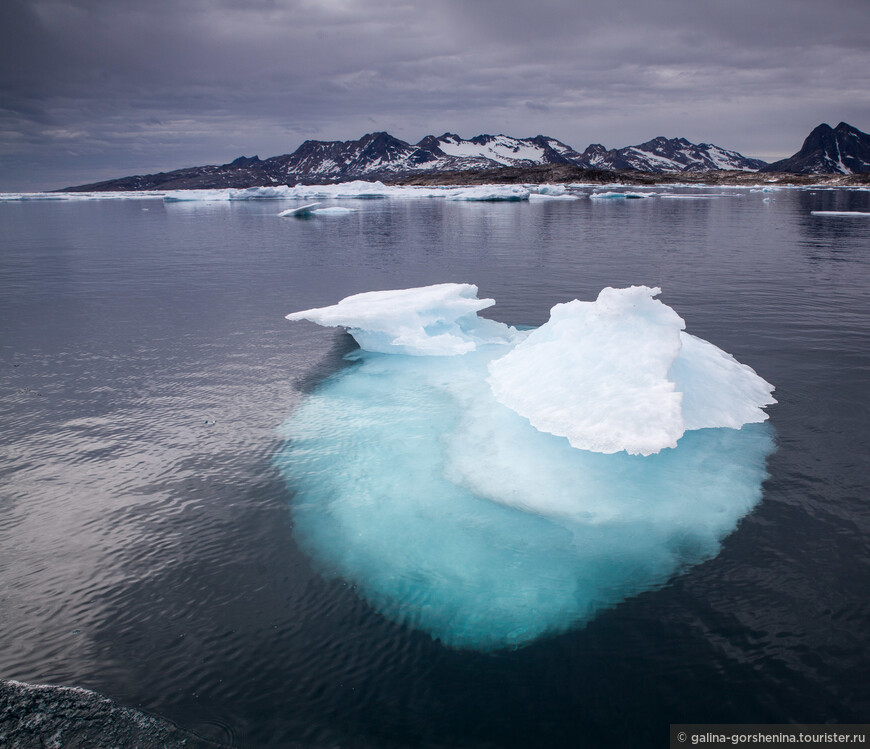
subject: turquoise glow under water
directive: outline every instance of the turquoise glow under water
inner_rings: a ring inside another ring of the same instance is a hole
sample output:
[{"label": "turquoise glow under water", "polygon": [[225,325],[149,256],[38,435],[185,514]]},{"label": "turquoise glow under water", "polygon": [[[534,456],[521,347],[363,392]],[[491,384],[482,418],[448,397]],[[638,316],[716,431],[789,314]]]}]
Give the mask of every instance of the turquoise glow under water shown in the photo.
[{"label": "turquoise glow under water", "polygon": [[282,427],[286,442],[276,461],[292,491],[296,539],[324,575],[345,578],[383,616],[419,629],[453,647],[486,650],[521,646],[543,635],[581,626],[602,611],[640,592],[656,588],[683,569],[717,555],[721,541],[760,500],[766,458],[773,449],[772,429],[766,424],[688,431],[676,447],[648,456],[596,453],[572,448],[566,439],[538,431],[519,415],[496,401],[486,381],[488,362],[506,351],[503,346],[486,346],[469,355],[446,357],[419,357],[354,351],[351,365],[324,381]]}]

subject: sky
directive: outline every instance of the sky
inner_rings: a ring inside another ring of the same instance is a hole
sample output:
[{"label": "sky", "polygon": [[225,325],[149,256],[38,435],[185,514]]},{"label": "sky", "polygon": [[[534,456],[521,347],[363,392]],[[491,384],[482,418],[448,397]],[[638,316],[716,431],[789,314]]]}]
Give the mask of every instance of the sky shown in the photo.
[{"label": "sky", "polygon": [[591,142],[618,149],[663,135],[710,143],[770,161],[793,154],[816,125],[844,121],[866,132],[870,126],[870,0],[507,0],[138,0],[0,0],[0,191],[53,189],[105,179],[230,161],[241,155],[267,157],[294,151],[305,139],[350,140],[381,129],[409,142],[450,131],[467,138],[481,133],[555,137],[582,152]]}]

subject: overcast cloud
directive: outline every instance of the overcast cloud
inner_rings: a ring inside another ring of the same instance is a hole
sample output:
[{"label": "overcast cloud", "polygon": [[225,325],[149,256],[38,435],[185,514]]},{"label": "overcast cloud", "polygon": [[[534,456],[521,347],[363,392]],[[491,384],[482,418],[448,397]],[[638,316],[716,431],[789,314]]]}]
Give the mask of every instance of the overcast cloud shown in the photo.
[{"label": "overcast cloud", "polygon": [[241,154],[267,156],[291,152],[305,139],[355,139],[367,132],[384,129],[409,142],[448,130],[467,136],[501,132],[521,137],[547,133],[581,150],[594,141],[613,149],[661,135],[712,143],[770,161],[794,153],[813,126],[842,121],[870,131],[870,2],[866,0],[597,0],[539,0],[535,3],[489,0],[143,0],[136,5],[109,0],[0,0],[0,190],[49,189],[96,180],[229,161]]}]

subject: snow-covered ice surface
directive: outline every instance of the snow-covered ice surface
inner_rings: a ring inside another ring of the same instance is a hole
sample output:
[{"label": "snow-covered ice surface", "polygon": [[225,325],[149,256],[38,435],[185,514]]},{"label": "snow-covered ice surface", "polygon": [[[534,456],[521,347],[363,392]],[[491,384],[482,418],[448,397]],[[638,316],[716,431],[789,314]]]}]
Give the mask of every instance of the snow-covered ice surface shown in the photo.
[{"label": "snow-covered ice surface", "polygon": [[495,304],[495,299],[477,299],[478,288],[474,285],[446,283],[413,289],[367,292],[348,297],[329,307],[307,310],[287,315],[288,320],[309,320],[323,326],[346,328],[362,348],[369,351],[420,356],[465,354],[485,344],[513,342],[522,335],[512,327],[477,316],[477,312]]},{"label": "snow-covered ice surface", "polygon": [[595,302],[570,302],[554,307],[550,321],[529,333],[477,317],[493,301],[476,299],[476,286],[441,283],[432,287],[358,294],[334,305],[287,316],[348,328],[364,349],[351,354],[352,363],[315,389],[281,428],[287,443],[275,460],[294,494],[293,509],[296,538],[324,575],[343,577],[383,615],[422,630],[452,646],[488,650],[521,645],[543,635],[578,626],[628,597],[659,586],[685,567],[715,556],[721,541],[760,499],[766,457],[773,450],[772,432],[760,407],[771,402],[772,386],[712,344],[685,333],[682,319],[645,287],[603,290]]},{"label": "snow-covered ice surface", "polygon": [[497,399],[529,420],[538,430],[566,437],[573,447],[608,453],[622,451],[647,455],[675,445],[686,429],[727,426],[739,428],[744,423],[759,422],[768,418],[761,408],[772,403],[772,387],[749,369],[713,345],[684,333],[685,322],[669,307],[654,298],[661,290],[635,286],[629,289],[604,289],[595,302],[574,301],[553,307],[550,320],[490,366],[489,382]]}]

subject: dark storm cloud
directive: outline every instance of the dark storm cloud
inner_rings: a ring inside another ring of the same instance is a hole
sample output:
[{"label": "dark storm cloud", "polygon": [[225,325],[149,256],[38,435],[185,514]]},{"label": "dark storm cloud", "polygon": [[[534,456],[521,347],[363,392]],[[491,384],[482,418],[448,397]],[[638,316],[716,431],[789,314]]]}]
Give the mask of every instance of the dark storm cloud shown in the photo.
[{"label": "dark storm cloud", "polygon": [[0,14],[0,189],[46,187],[230,159],[243,153],[266,156],[293,150],[304,138],[353,138],[379,128],[411,140],[450,129],[467,136],[496,130],[522,136],[545,132],[582,149],[594,140],[614,148],[663,134],[703,140],[765,158],[791,153],[818,122],[846,120],[865,130],[870,122],[866,73],[870,66],[866,29],[870,11],[867,0],[784,0],[708,2],[630,0],[517,3],[493,0],[412,2],[395,0],[152,0],[133,5],[105,0],[2,0]]}]

